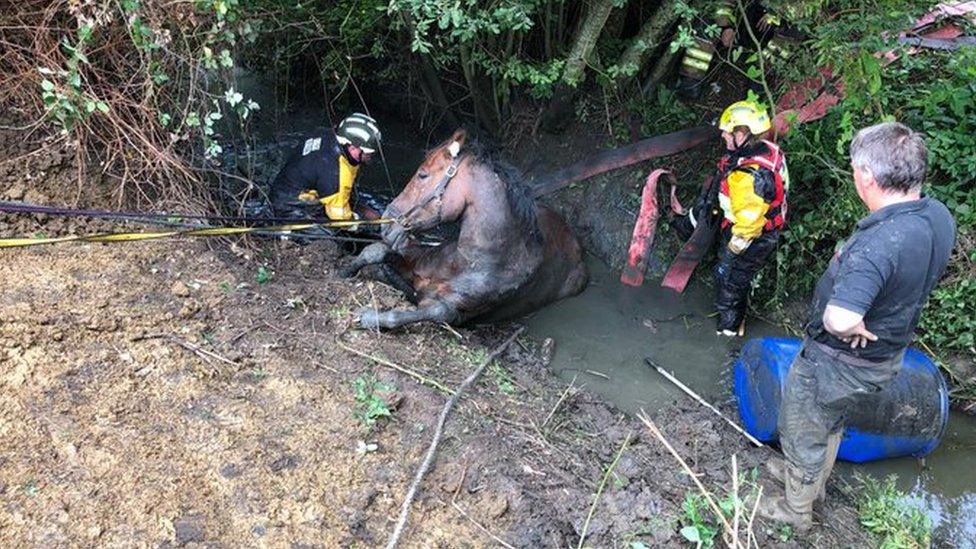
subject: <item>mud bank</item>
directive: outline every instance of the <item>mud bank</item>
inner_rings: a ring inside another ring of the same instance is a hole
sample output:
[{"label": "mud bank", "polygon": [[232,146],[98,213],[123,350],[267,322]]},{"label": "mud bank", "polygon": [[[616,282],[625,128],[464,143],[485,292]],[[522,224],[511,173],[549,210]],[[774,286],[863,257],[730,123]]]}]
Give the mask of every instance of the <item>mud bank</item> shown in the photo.
[{"label": "mud bank", "polygon": [[[400,300],[380,285],[334,279],[335,249],[328,245],[266,247],[237,257],[219,246],[150,243],[134,246],[83,245],[6,253],[0,273],[9,282],[0,299],[2,368],[2,535],[4,545],[45,545],[94,542],[119,545],[211,542],[220,545],[375,545],[384,541],[408,482],[424,451],[443,395],[400,374],[343,350],[336,342],[410,368],[449,387],[457,384],[491,345],[503,339],[509,327],[452,331],[429,325],[389,334],[348,330],[352,311],[363,304],[400,305]],[[545,369],[534,341],[525,338],[509,349],[462,403],[447,429],[441,455],[420,496],[407,540],[412,544],[444,546],[493,544],[482,527],[514,546],[563,546],[575,544],[603,471],[628,435],[633,437],[590,522],[588,544],[607,547],[629,541],[680,546],[681,503],[694,487],[668,454],[638,423],[583,392],[570,392]],[[730,458],[736,453],[743,472],[760,465],[768,455],[747,447],[725,426],[697,408],[675,406],[661,412],[656,421],[709,488],[723,494],[730,485]],[[393,418],[368,433],[355,418],[354,379],[371,374],[398,388]],[[803,542],[846,546],[863,536],[845,497],[834,497],[818,518],[827,525]],[[759,528],[763,547],[778,542],[775,531]],[[262,285],[256,282],[259,263],[275,275]],[[376,451],[362,453],[360,442],[376,444]]]},{"label": "mud bank", "polygon": [[[389,334],[349,329],[356,310],[365,305],[407,306],[394,292],[373,282],[335,278],[342,253],[326,241],[304,246],[279,241],[211,240],[65,245],[3,252],[0,272],[0,460],[0,544],[7,546],[115,545],[202,546],[375,546],[385,541],[408,484],[430,440],[431,428],[446,397],[439,390],[348,350],[353,349],[408,368],[447,387],[455,387],[489,350],[511,332],[511,325],[454,330],[438,326],[418,326]],[[590,393],[573,390],[549,372],[542,343],[525,336],[505,352],[460,404],[448,423],[436,464],[423,486],[405,539],[407,546],[474,546],[563,547],[577,544],[602,478],[626,439],[630,439],[592,512],[586,545],[605,548],[639,541],[648,546],[682,546],[683,501],[695,488],[664,448],[636,421]],[[710,490],[723,495],[731,488],[731,455],[745,478],[770,455],[751,448],[730,429],[703,410],[680,401],[652,415],[670,441]],[[30,199],[53,204],[74,204],[64,192],[71,156],[49,161],[45,147],[6,140],[18,160],[5,164],[0,195],[15,199],[25,178]],[[823,526],[802,540],[791,539],[773,526],[756,527],[760,546],[860,546],[867,543],[848,496],[834,488],[828,506],[816,514]],[[356,380],[374,378],[394,388],[384,396],[393,414],[368,430],[357,417]],[[107,228],[90,222],[4,216],[0,221],[5,234],[87,232]],[[110,201],[87,198],[87,186],[78,205],[108,207]]]}]

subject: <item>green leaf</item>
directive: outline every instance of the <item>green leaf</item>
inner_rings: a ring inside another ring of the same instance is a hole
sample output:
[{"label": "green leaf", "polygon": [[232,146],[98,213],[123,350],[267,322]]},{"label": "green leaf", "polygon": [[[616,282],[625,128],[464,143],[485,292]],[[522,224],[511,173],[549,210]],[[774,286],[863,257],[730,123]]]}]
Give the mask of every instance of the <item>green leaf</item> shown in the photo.
[{"label": "green leaf", "polygon": [[101,112],[106,114],[110,111],[109,105],[102,101],[97,101],[96,104],[96,108]]},{"label": "green leaf", "polygon": [[85,24],[78,28],[77,35],[79,43],[86,42],[91,38],[94,29],[93,25],[89,24]]},{"label": "green leaf", "polygon": [[702,540],[699,529],[695,526],[684,526],[680,531],[681,535],[687,540],[693,543],[697,544],[702,542]]},{"label": "green leaf", "polygon": [[42,89],[47,92],[51,92],[55,89],[55,85],[50,80],[44,79],[46,80],[42,80],[41,85]]}]

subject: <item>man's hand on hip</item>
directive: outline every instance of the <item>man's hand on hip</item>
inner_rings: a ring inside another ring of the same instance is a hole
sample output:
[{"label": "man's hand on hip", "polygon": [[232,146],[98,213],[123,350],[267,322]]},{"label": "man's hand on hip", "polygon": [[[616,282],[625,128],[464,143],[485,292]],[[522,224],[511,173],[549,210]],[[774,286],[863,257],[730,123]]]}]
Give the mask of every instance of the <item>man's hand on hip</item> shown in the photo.
[{"label": "man's hand on hip", "polygon": [[862,322],[855,328],[855,333],[848,336],[844,336],[840,338],[843,341],[850,344],[851,349],[864,348],[869,341],[877,341],[878,337],[867,329],[862,320]]}]

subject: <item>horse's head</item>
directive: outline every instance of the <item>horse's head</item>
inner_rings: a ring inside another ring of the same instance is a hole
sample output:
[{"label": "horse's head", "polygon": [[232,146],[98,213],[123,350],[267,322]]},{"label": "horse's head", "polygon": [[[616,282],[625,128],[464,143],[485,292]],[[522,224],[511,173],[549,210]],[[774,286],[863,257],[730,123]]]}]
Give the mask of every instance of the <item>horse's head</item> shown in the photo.
[{"label": "horse's head", "polygon": [[384,217],[393,218],[396,222],[384,226],[382,233],[385,241],[398,251],[405,244],[409,232],[427,230],[444,223],[457,220],[465,210],[470,174],[466,174],[460,169],[462,158],[461,150],[467,138],[465,130],[457,130],[449,139],[430,152],[402,191],[390,204],[384,213]]}]

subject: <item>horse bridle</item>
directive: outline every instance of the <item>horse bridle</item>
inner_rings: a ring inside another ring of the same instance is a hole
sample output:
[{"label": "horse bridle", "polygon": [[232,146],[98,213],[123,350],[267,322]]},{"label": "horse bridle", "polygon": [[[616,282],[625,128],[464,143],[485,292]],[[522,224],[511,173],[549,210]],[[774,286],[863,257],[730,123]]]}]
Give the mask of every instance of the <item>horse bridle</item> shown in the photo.
[{"label": "horse bridle", "polygon": [[435,200],[437,201],[437,213],[435,226],[440,224],[442,220],[443,196],[450,182],[457,173],[461,160],[462,156],[459,151],[453,155],[451,164],[447,168],[438,184],[426,195],[424,199],[416,204],[403,214],[396,218],[397,222],[407,231],[410,232],[409,217]]}]

